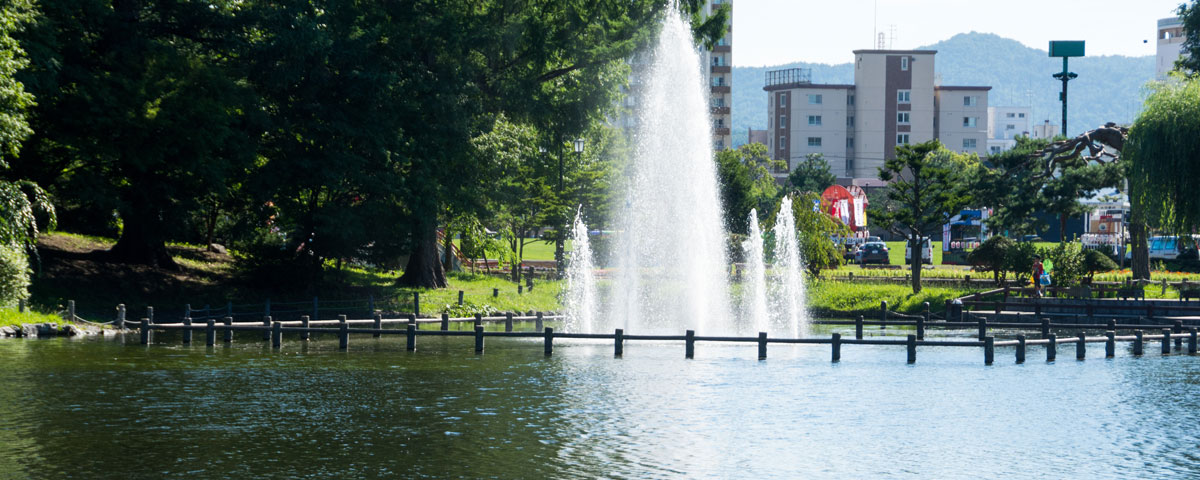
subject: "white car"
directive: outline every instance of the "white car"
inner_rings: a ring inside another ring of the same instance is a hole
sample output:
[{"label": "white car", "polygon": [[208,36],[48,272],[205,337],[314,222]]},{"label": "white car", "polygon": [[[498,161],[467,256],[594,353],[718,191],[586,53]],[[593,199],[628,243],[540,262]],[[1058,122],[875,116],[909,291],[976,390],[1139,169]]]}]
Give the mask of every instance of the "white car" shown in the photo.
[{"label": "white car", "polygon": [[[932,264],[932,260],[933,256],[931,242],[929,237],[922,237],[921,258],[921,262],[924,264]],[[905,260],[905,264],[911,264],[912,254],[911,241],[906,241]]]}]

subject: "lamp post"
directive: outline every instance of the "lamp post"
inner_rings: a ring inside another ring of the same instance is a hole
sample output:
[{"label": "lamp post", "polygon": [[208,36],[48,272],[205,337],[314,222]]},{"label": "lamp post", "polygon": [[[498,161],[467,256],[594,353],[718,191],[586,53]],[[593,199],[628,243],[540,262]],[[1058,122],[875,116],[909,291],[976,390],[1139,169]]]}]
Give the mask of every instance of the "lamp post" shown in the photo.
[{"label": "lamp post", "polygon": [[[564,267],[566,224],[569,220],[564,217],[563,230],[559,232],[556,242],[555,256],[556,262],[556,268],[559,278],[561,278]],[[563,156],[559,155],[559,164],[558,193],[560,200],[563,199],[564,181],[564,167]],[[585,139],[578,138],[573,141],[573,150],[578,158],[581,157],[585,147]]]},{"label": "lamp post", "polygon": [[1067,100],[1068,82],[1078,77],[1078,74],[1068,71],[1068,57],[1081,57],[1085,56],[1085,41],[1051,41],[1049,48],[1049,57],[1061,57],[1063,62],[1063,71],[1052,75],[1062,82],[1062,91],[1060,94],[1060,99],[1062,103],[1062,135],[1069,135],[1067,128]]}]

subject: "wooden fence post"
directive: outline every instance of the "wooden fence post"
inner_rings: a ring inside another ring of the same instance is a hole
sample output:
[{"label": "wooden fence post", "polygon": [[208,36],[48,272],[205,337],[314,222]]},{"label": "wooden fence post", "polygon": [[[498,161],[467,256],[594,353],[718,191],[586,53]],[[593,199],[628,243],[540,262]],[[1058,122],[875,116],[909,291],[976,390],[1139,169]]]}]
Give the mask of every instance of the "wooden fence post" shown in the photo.
[{"label": "wooden fence post", "polygon": [[539,331],[543,328],[544,322],[543,312],[538,311],[536,314],[535,327],[535,331]]},{"label": "wooden fence post", "polygon": [[840,333],[832,333],[831,346],[831,362],[839,362],[841,354],[840,352],[841,348],[841,337]]},{"label": "wooden fence post", "polygon": [[1143,353],[1143,334],[1142,330],[1137,330],[1134,332],[1135,338],[1133,348],[1133,355],[1137,356],[1141,356]]},{"label": "wooden fence post", "polygon": [[685,335],[685,358],[690,359],[694,357],[694,346],[695,342],[694,337],[694,330],[686,330]]},{"label": "wooden fence post", "polygon": [[300,339],[303,341],[308,341],[310,338],[310,330],[309,332],[310,324],[310,318],[307,314],[301,317],[301,322],[303,330],[300,335]]},{"label": "wooden fence post", "polygon": [[1114,318],[1110,318],[1108,322],[1107,321],[1106,329],[1115,331],[1116,329],[1116,319]]},{"label": "wooden fence post", "polygon": [[551,356],[553,352],[553,328],[547,326],[544,330],[544,356]]},{"label": "wooden fence post", "polygon": [[907,354],[907,363],[912,364],[916,362],[916,335],[908,335],[906,340]]},{"label": "wooden fence post", "polygon": [[464,291],[459,289],[458,293],[458,297],[457,302],[459,306],[462,306],[464,302]]},{"label": "wooden fence post", "polygon": [[192,309],[190,304],[185,304],[183,317],[185,318],[192,317]]},{"label": "wooden fence post", "polygon": [[406,351],[415,351],[415,346],[416,330],[415,325],[411,324],[406,326]]},{"label": "wooden fence post", "polygon": [[126,316],[126,308],[125,304],[119,304],[117,308],[117,320],[116,324],[117,328],[122,330],[125,328]]},{"label": "wooden fence post", "polygon": [[1043,338],[1049,338],[1050,334],[1050,323],[1049,319],[1041,319],[1041,334]]},{"label": "wooden fence post", "polygon": [[[1172,333],[1177,334],[1183,334],[1182,320],[1175,320],[1174,323]],[[1182,350],[1182,344],[1183,338],[1178,336],[1175,340],[1175,348],[1177,351]]]},{"label": "wooden fence post", "polygon": [[25,313],[26,309],[26,302],[24,298],[22,298],[18,300],[18,313]]},{"label": "wooden fence post", "polygon": [[758,337],[758,357],[760,361],[767,358],[767,332],[759,332]]},{"label": "wooden fence post", "polygon": [[272,320],[272,317],[268,316],[264,316],[262,322],[264,327],[266,327],[263,332],[263,341],[269,341],[271,336],[270,328]]},{"label": "wooden fence post", "polygon": [[505,312],[505,332],[513,332],[513,312]]},{"label": "wooden fence post", "polygon": [[1055,361],[1056,357],[1057,341],[1055,334],[1050,334],[1046,337],[1048,341],[1046,349],[1046,361],[1049,362]]},{"label": "wooden fence post", "polygon": [[985,339],[987,330],[987,326],[986,317],[980,316],[978,323],[978,338],[981,342]]},{"label": "wooden fence post", "polygon": [[231,301],[227,301],[226,308],[226,316],[232,317],[233,315],[233,310],[232,303]]},{"label": "wooden fence post", "polygon": [[70,322],[74,322],[76,318],[75,311],[75,300],[68,300],[67,316],[64,320]]},{"label": "wooden fence post", "polygon": [[223,318],[226,328],[223,334],[223,343],[231,343],[233,339],[233,332],[232,327],[233,319],[230,315]]},{"label": "wooden fence post", "polygon": [[274,321],[272,324],[272,331],[271,329],[272,338],[271,339],[273,348],[278,349],[281,347],[282,341],[282,322],[278,321]]},{"label": "wooden fence post", "polygon": [[410,313],[408,316],[408,325],[412,325],[415,329],[419,329],[419,327],[417,321],[417,315],[414,313]]},{"label": "wooden fence post", "polygon": [[991,365],[994,361],[994,337],[989,336],[984,339],[984,343],[985,365]]},{"label": "wooden fence post", "polygon": [[1115,355],[1115,331],[1111,330],[1106,331],[1105,354],[1106,358],[1113,358]]},{"label": "wooden fence post", "polygon": [[856,320],[855,329],[855,339],[859,340],[863,339],[863,330],[864,318],[861,314]]},{"label": "wooden fence post", "polygon": [[623,329],[615,329],[614,340],[614,357],[621,357],[623,354]]},{"label": "wooden fence post", "polygon": [[518,284],[518,295],[522,295],[524,293],[523,286],[523,285]]},{"label": "wooden fence post", "polygon": [[345,315],[339,315],[339,349],[344,350],[348,349],[348,341],[349,337],[348,326],[347,320]]},{"label": "wooden fence post", "polygon": [[1016,356],[1016,363],[1020,364],[1025,362],[1026,354],[1026,335],[1020,334],[1016,336],[1017,342],[1015,358]]},{"label": "wooden fence post", "polygon": [[191,328],[192,324],[192,318],[184,318],[182,323],[183,323],[184,328],[182,331],[182,341],[185,345],[192,343],[192,337],[193,333]]},{"label": "wooden fence post", "polygon": [[215,329],[215,319],[209,318],[206,323],[206,346],[211,347],[215,345],[216,330]]},{"label": "wooden fence post", "polygon": [[1171,351],[1171,329],[1162,329],[1162,333],[1161,352],[1162,355],[1170,355]]},{"label": "wooden fence post", "polygon": [[1084,332],[1080,331],[1077,336],[1076,350],[1076,354],[1077,360],[1084,360],[1086,356],[1086,338]]},{"label": "wooden fence post", "polygon": [[150,340],[150,324],[148,318],[143,318],[140,323],[139,327],[142,345],[148,345]]},{"label": "wooden fence post", "polygon": [[374,312],[374,322],[373,327],[375,331],[373,333],[373,338],[377,338],[381,337],[382,323],[382,316],[380,312]]},{"label": "wooden fence post", "polygon": [[881,301],[881,307],[880,305],[881,313],[881,323],[880,328],[883,329],[886,327],[886,323],[888,319],[888,306],[887,301]]},{"label": "wooden fence post", "polygon": [[496,298],[498,297],[499,293],[499,289],[497,288],[493,288],[493,297]]},{"label": "wooden fence post", "polygon": [[481,324],[476,324],[474,329],[475,333],[474,340],[475,338],[475,353],[479,354],[484,352],[484,328]]},{"label": "wooden fence post", "polygon": [[441,315],[441,321],[440,328],[443,332],[449,329],[449,313],[443,312]]},{"label": "wooden fence post", "polygon": [[1197,352],[1197,328],[1189,328],[1188,347],[1188,353],[1194,356]]},{"label": "wooden fence post", "polygon": [[154,311],[152,306],[147,306],[147,317],[148,321],[152,324],[154,323]]},{"label": "wooden fence post", "polygon": [[479,312],[474,315],[474,327],[478,327],[482,326],[482,316]]}]

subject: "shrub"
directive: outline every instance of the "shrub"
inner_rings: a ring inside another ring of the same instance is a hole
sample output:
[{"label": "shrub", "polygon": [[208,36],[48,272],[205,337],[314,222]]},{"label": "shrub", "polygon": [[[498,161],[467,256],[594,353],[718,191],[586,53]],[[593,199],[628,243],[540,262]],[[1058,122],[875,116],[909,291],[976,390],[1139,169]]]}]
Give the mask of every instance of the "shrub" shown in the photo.
[{"label": "shrub", "polygon": [[1014,272],[1015,279],[1020,283],[1026,283],[1032,272],[1034,261],[1034,257],[1038,252],[1037,247],[1031,242],[1014,242],[1006,252],[1006,268],[1010,271]]},{"label": "shrub", "polygon": [[1008,266],[1008,250],[1013,247],[1013,242],[1004,236],[997,235],[990,238],[968,255],[967,261],[978,270],[992,271],[994,280],[998,284],[1005,279]]},{"label": "shrub", "polygon": [[1084,255],[1080,244],[1075,242],[1066,242],[1040,250],[1043,257],[1053,262],[1053,268],[1051,274],[1054,284],[1061,286],[1071,286],[1077,284],[1085,272]]},{"label": "shrub", "polygon": [[28,298],[28,288],[30,284],[30,276],[32,272],[29,267],[28,258],[20,246],[11,244],[7,245],[0,244],[0,307],[11,307],[17,304],[20,299]]},{"label": "shrub", "polygon": [[1091,283],[1096,273],[1101,272],[1105,272],[1115,270],[1119,268],[1117,264],[1110,258],[1099,250],[1089,249],[1084,252],[1084,268],[1088,275],[1088,282]]}]

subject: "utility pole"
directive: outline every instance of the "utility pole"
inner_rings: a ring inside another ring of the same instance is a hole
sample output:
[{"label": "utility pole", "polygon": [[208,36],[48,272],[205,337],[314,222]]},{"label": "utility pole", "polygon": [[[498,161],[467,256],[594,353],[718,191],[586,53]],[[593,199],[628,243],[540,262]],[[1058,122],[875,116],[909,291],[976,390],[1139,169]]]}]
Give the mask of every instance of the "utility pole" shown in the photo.
[{"label": "utility pole", "polygon": [[1060,94],[1060,100],[1062,103],[1062,127],[1061,132],[1064,136],[1068,135],[1068,126],[1067,122],[1068,114],[1068,82],[1078,77],[1076,73],[1070,72],[1068,66],[1068,57],[1081,57],[1085,56],[1085,41],[1050,41],[1049,52],[1049,57],[1062,57],[1063,67],[1062,72],[1052,74],[1054,78],[1062,81],[1062,90]]}]

